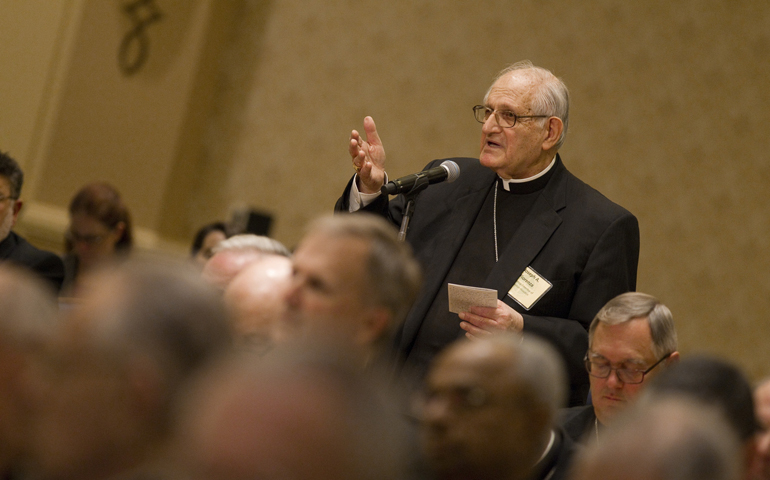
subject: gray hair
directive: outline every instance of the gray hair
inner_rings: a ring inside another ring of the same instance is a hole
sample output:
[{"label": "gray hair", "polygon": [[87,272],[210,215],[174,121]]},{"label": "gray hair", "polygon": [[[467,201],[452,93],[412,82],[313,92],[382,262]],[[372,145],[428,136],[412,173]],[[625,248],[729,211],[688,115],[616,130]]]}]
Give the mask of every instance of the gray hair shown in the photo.
[{"label": "gray hair", "polygon": [[592,345],[594,333],[599,322],[609,325],[615,325],[639,318],[646,318],[650,327],[653,343],[652,347],[653,353],[658,357],[677,351],[677,335],[670,310],[656,298],[650,295],[638,292],[628,292],[617,296],[611,300],[597,313],[588,330],[589,350]]},{"label": "gray hair", "polygon": [[682,397],[668,397],[649,402],[642,399],[608,428],[598,442],[593,443],[576,459],[573,479],[581,480],[594,478],[644,480],[652,479],[669,480],[728,480],[739,478],[739,442],[722,417],[714,409]]},{"label": "gray hair", "polygon": [[167,389],[166,407],[171,408],[182,386],[202,367],[232,346],[232,335],[221,298],[191,270],[177,264],[156,259],[154,263],[133,261],[116,266],[110,265],[94,275],[93,280],[109,290],[94,292],[109,295],[100,301],[98,311],[86,311],[93,317],[83,333],[92,347],[119,362],[129,362],[134,358],[150,358],[157,365]]},{"label": "gray hair", "polygon": [[310,225],[309,233],[321,233],[336,237],[348,237],[357,238],[369,242],[370,246],[366,267],[367,293],[372,299],[368,302],[387,308],[393,316],[393,328],[405,318],[415,299],[420,288],[422,280],[421,268],[413,255],[410,245],[397,239],[397,233],[391,224],[378,216],[366,213],[344,214],[321,217]]},{"label": "gray hair", "polygon": [[485,95],[484,100],[486,102],[493,86],[500,78],[510,74],[526,76],[535,82],[534,98],[531,107],[532,111],[539,115],[546,115],[559,118],[563,124],[563,130],[555,146],[556,150],[562,147],[568,130],[569,120],[569,92],[564,82],[547,69],[535,66],[528,60],[523,60],[510,65],[499,72]]},{"label": "gray hair", "polygon": [[282,243],[269,237],[252,234],[235,235],[227,239],[220,242],[216,247],[212,249],[212,253],[216,254],[220,252],[228,251],[252,250],[268,254],[272,254],[290,257],[290,252]]},{"label": "gray hair", "polygon": [[34,347],[49,340],[54,334],[56,327],[56,306],[55,297],[49,286],[31,273],[18,267],[3,263],[0,267],[0,345],[11,345],[21,348]]}]

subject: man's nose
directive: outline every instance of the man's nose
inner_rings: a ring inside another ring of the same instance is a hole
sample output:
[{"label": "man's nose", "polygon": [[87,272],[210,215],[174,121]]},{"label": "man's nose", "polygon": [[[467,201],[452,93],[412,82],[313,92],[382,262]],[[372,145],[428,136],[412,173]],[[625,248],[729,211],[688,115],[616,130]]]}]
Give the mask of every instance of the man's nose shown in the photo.
[{"label": "man's nose", "polygon": [[450,409],[448,400],[438,397],[433,397],[433,398],[421,400],[418,413],[417,411],[417,416],[424,425],[431,426],[437,426],[443,423],[448,418]]},{"label": "man's nose", "polygon": [[624,387],[624,382],[619,378],[618,373],[616,369],[612,369],[607,379],[607,385],[612,388],[616,388],[616,389]]},{"label": "man's nose", "polygon": [[502,130],[502,126],[500,125],[496,114],[489,114],[489,116],[483,124],[482,127],[482,132],[486,134],[493,132],[497,132]]}]

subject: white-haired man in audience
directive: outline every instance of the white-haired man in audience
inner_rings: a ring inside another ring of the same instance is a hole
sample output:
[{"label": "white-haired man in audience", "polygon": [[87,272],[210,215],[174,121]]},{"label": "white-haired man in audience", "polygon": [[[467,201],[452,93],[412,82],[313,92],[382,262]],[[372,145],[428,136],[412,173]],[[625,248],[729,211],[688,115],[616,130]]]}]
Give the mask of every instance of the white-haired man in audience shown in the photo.
[{"label": "white-haired man in audience", "polygon": [[585,441],[589,435],[596,437],[604,426],[610,424],[617,413],[625,409],[656,373],[664,367],[678,360],[676,332],[670,310],[653,296],[637,292],[628,292],[613,298],[597,313],[589,328],[589,348],[584,361],[589,374],[592,404],[580,407],[573,407],[561,413],[560,425],[574,441]]},{"label": "white-haired man in audience", "polygon": [[503,335],[489,337],[475,341],[462,340],[453,344],[437,357],[428,374],[425,392],[418,403],[417,414],[421,424],[423,450],[430,470],[437,480],[461,480],[482,479],[489,480],[548,479],[553,480],[565,478],[572,453],[573,442],[554,426],[557,409],[566,405],[565,373],[560,357],[553,347],[538,338]]},{"label": "white-haired man in audience", "polygon": [[278,241],[268,237],[251,234],[243,234],[233,236],[221,242],[212,250],[213,254],[204,265],[202,276],[211,285],[221,290],[225,289],[238,273],[251,263],[270,255],[289,257],[290,253],[286,247]]},{"label": "white-haired man in audience", "polygon": [[284,296],[290,284],[292,272],[292,264],[289,258],[279,255],[269,255],[248,265],[229,283],[224,292],[224,300],[232,320],[237,343],[248,348],[263,352],[269,351],[276,342],[281,340],[280,322],[285,310]]},{"label": "white-haired man in audience", "polygon": [[313,223],[293,255],[293,273],[290,287],[286,296],[286,312],[282,325],[288,335],[314,341],[333,342],[350,347],[358,352],[363,364],[368,364],[381,353],[410,308],[419,288],[421,279],[420,269],[407,244],[398,241],[395,229],[381,218],[366,214],[356,215],[343,214],[321,218]]}]

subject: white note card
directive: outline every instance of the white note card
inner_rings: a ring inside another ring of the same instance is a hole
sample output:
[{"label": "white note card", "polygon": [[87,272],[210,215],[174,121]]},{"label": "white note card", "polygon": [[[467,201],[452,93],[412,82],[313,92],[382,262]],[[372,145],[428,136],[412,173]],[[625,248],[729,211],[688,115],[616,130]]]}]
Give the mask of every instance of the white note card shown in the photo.
[{"label": "white note card", "polygon": [[546,292],[552,288],[552,284],[530,267],[527,267],[522,274],[509,291],[508,294],[511,297],[525,309],[530,310],[533,305],[544,296]]},{"label": "white note card", "polygon": [[453,313],[468,312],[472,306],[492,307],[493,308],[497,307],[497,291],[492,289],[467,286],[449,283],[448,286],[448,295],[449,311]]}]

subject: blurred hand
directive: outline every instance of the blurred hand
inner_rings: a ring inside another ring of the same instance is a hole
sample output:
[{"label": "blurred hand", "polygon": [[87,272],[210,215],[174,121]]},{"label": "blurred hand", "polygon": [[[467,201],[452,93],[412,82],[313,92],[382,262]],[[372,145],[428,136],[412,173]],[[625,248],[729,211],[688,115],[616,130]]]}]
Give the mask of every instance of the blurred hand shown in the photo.
[{"label": "blurred hand", "polygon": [[349,149],[353,165],[359,175],[357,179],[359,191],[363,193],[379,193],[385,178],[385,152],[376,129],[376,126],[372,117],[368,116],[364,118],[364,128],[366,136],[366,140],[362,139],[359,133],[355,130],[351,131]]}]

